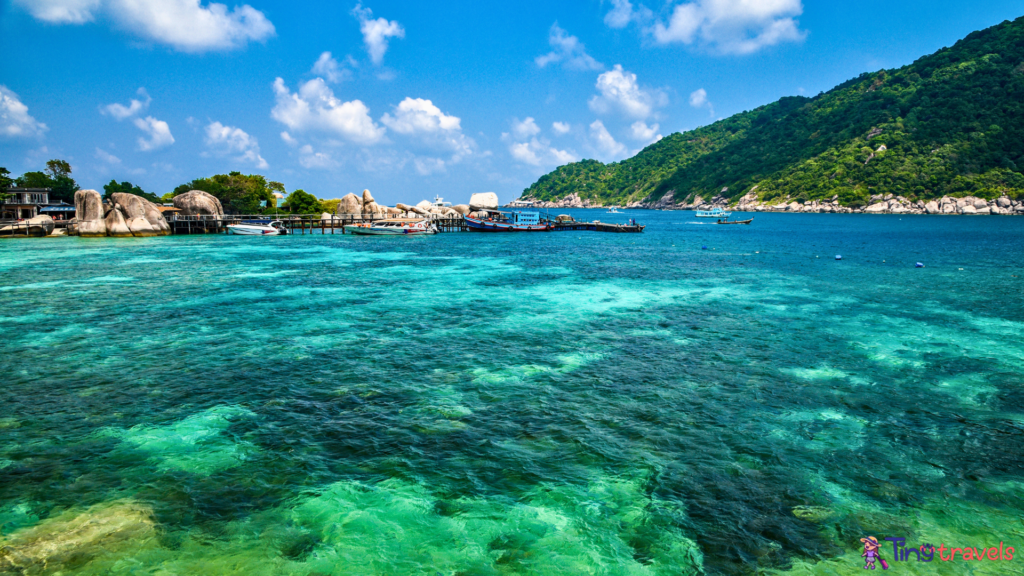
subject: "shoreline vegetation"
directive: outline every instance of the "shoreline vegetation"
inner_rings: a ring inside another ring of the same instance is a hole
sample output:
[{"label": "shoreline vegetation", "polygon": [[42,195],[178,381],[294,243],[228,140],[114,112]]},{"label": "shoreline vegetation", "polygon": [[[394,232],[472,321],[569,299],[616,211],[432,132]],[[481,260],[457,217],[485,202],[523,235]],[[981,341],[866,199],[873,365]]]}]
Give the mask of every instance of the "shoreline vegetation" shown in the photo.
[{"label": "shoreline vegetation", "polygon": [[1024,195],[1024,63],[1024,17],[973,33],[955,44],[899,69],[865,73],[815,97],[792,96],[687,132],[671,134],[628,159],[607,165],[590,159],[561,166],[526,189],[520,198],[547,207],[617,206],[689,209],[707,204],[751,211],[782,211],[965,214],[978,213],[1021,214]]}]

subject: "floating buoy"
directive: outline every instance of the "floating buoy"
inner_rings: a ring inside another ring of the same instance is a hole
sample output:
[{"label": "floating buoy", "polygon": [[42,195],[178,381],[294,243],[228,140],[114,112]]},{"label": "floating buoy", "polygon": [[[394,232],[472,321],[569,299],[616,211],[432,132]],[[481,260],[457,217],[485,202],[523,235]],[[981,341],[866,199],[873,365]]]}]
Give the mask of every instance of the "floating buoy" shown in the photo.
[{"label": "floating buoy", "polygon": [[919,262],[917,262],[915,266],[915,268],[924,268],[925,266],[923,263]]},{"label": "floating buoy", "polygon": [[705,245],[704,247],[703,245],[701,249],[703,250],[707,250],[709,248]]},{"label": "floating buoy", "polygon": [[835,258],[836,261],[838,261],[842,260],[842,256],[840,255],[836,255]]}]

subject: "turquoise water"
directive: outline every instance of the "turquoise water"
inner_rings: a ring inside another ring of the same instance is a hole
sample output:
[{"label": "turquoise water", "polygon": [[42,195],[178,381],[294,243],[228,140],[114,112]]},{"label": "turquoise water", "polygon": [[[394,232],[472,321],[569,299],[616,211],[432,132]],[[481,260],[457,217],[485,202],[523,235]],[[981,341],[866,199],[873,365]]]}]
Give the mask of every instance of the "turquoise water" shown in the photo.
[{"label": "turquoise water", "polygon": [[[424,575],[861,573],[860,537],[898,535],[913,543],[1024,547],[1024,385],[1024,218],[758,214],[752,227],[700,224],[690,213],[573,211],[580,218],[647,223],[645,234],[563,233],[380,238],[320,234],[277,238],[202,236],[143,239],[49,239],[0,241],[0,573],[163,574],[420,574]],[[906,573],[1024,574],[1017,562],[898,564]]]}]

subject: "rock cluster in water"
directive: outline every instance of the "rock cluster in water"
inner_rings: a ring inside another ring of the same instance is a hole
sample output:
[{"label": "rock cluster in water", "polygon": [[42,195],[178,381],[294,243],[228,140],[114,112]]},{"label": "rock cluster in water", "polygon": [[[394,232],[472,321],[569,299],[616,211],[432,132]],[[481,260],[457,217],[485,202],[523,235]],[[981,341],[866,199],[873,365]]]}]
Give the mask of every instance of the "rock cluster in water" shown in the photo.
[{"label": "rock cluster in water", "polygon": [[[470,214],[470,205],[459,205],[448,207],[436,206],[431,202],[424,200],[414,206],[401,203],[397,203],[395,207],[385,206],[377,203],[369,190],[364,190],[361,197],[351,193],[344,196],[339,203],[335,213],[338,216],[357,216],[368,215],[386,217],[417,217],[421,216],[452,217]],[[495,207],[497,202],[495,195]]]},{"label": "rock cluster in water", "polygon": [[[1024,201],[1014,200],[1004,195],[991,201],[971,196],[956,198],[945,196],[939,199],[930,201],[912,200],[891,194],[871,196],[869,206],[855,208],[841,205],[835,195],[830,200],[761,202],[753,190],[730,207],[730,199],[722,194],[706,199],[699,194],[688,203],[685,199],[677,203],[671,190],[655,202],[634,202],[627,204],[625,208],[638,208],[676,210],[707,210],[718,208],[747,212],[855,213],[890,214],[1024,215]],[[534,202],[538,208],[602,208],[603,204],[580,198],[578,194],[572,193],[558,201]]]},{"label": "rock cluster in water", "polygon": [[167,235],[171,234],[171,229],[156,204],[138,196],[126,193],[113,193],[108,202],[104,202],[96,190],[78,190],[75,195],[76,217],[75,229],[80,237],[146,237]]},{"label": "rock cluster in water", "polygon": [[204,191],[198,190],[192,190],[185,193],[175,196],[172,201],[175,208],[179,209],[183,215],[220,216],[224,214],[224,209],[219,199],[212,195]]}]

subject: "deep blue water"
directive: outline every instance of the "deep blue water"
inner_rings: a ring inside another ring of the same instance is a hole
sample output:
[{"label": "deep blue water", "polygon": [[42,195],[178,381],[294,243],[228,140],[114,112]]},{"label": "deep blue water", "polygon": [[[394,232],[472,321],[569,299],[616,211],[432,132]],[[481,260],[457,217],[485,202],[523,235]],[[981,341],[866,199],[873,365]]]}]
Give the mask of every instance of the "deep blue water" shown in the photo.
[{"label": "deep blue water", "polygon": [[[685,212],[574,210],[576,218],[647,223],[645,233],[442,234],[422,239],[316,235],[284,237],[193,236],[146,239],[31,239],[0,241],[0,547],[0,571],[154,574],[647,574],[860,573],[860,537],[898,535],[913,543],[1024,543],[1024,386],[1024,218],[758,214],[752,226],[717,226]],[[897,565],[906,573],[1022,574],[1019,563]]]}]

